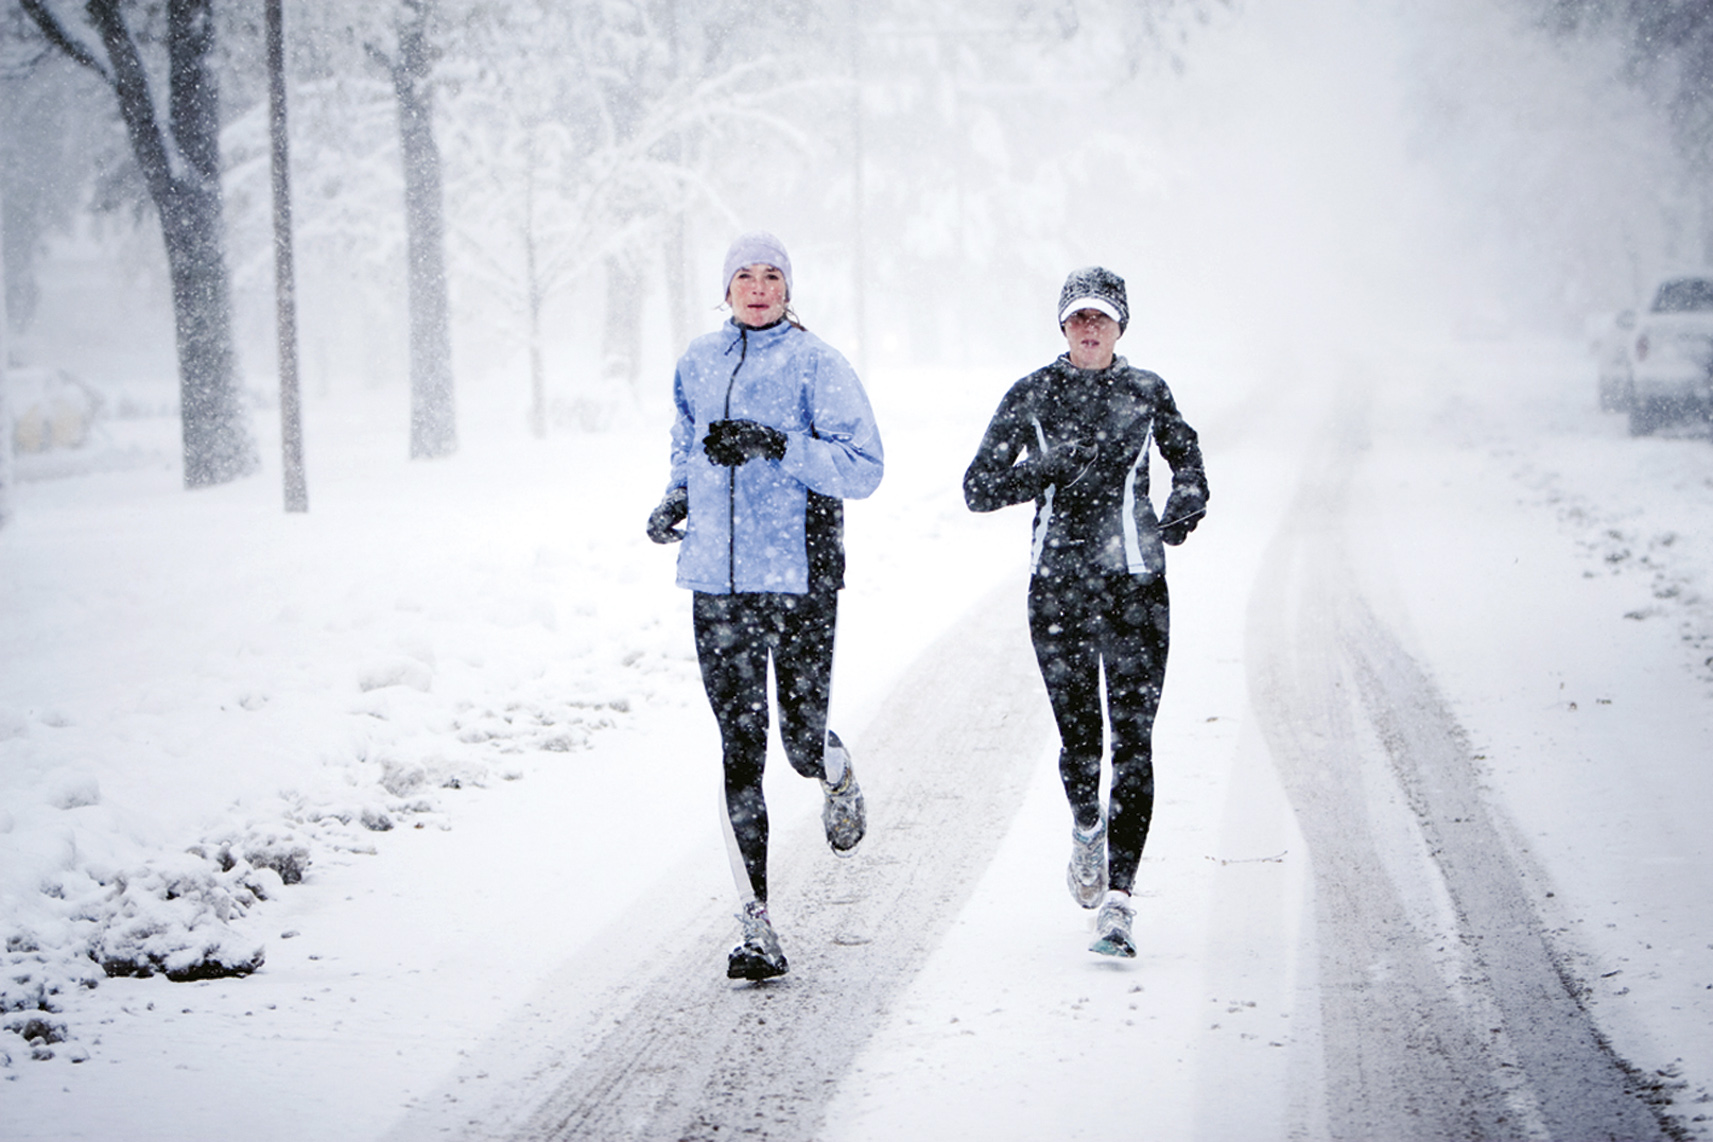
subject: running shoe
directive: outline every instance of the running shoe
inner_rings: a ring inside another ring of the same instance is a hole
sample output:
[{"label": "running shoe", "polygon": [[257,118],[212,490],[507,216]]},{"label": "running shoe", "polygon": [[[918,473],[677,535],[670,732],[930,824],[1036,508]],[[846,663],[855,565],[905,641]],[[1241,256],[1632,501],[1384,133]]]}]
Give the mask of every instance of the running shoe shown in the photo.
[{"label": "running shoe", "polygon": [[742,925],[743,940],[731,951],[728,962],[728,978],[758,981],[776,977],[787,973],[788,965],[776,934],[771,924],[765,904],[759,901],[747,901],[737,917]]},{"label": "running shoe", "polygon": [[1134,959],[1136,951],[1131,934],[1134,909],[1130,895],[1116,889],[1106,893],[1096,919],[1097,938],[1090,946],[1090,951],[1104,955]]},{"label": "running shoe", "polygon": [[836,750],[843,758],[843,773],[837,785],[821,780],[825,800],[822,817],[828,845],[837,854],[850,853],[866,834],[866,814],[864,798],[856,779],[849,751],[834,733],[828,731],[826,753],[831,756]]},{"label": "running shoe", "polygon": [[1072,836],[1073,846],[1067,870],[1067,883],[1073,897],[1082,908],[1093,909],[1099,905],[1108,887],[1105,821],[1103,817],[1090,832],[1085,832],[1073,824]]}]

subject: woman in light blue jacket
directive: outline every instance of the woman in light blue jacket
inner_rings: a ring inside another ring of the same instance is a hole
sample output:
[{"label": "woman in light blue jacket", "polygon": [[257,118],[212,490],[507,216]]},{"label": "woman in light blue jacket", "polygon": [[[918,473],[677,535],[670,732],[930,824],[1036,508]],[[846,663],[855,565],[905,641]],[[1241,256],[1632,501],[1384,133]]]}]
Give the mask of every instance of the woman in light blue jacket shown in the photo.
[{"label": "woman in light blue jacket", "polygon": [[835,852],[848,853],[866,830],[865,807],[848,751],[826,727],[838,592],[843,585],[842,500],[871,495],[883,476],[883,451],[868,399],[855,372],[838,352],[804,329],[791,311],[791,262],[781,243],[769,233],[755,231],[736,238],[725,258],[724,277],[732,319],[719,330],[695,340],[678,363],[674,386],[676,417],[671,436],[671,473],[665,497],[649,518],[648,535],[657,543],[682,541],[676,581],[692,591],[695,635],[702,678],[722,736],[727,818],[742,901],[743,938],[729,956],[728,977],[758,981],[785,973],[788,967],[766,909],[768,817],[761,787],[768,725],[766,666],[772,658],[783,746],[794,770],[823,784],[825,835]]}]

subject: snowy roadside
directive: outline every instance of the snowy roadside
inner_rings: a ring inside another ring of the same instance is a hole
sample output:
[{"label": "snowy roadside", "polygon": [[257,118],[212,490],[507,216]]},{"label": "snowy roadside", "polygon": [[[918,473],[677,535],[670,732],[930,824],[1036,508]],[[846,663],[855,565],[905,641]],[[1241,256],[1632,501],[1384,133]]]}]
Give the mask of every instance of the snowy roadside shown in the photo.
[{"label": "snowy roadside", "polygon": [[1713,812],[1713,778],[1705,763],[1713,741],[1713,678],[1706,659],[1713,622],[1707,567],[1713,566],[1713,539],[1703,525],[1713,498],[1713,454],[1703,429],[1685,426],[1656,438],[1630,439],[1622,416],[1596,410],[1591,363],[1570,345],[1519,341],[1434,354],[1414,382],[1397,388],[1389,419],[1376,429],[1363,520],[1369,593],[1432,668],[1472,741],[1488,798],[1504,809],[1565,971],[1616,1050],[1674,1102],[1674,1112],[1699,1137],[1713,1136],[1701,1104],[1713,1101],[1713,881],[1705,822]]},{"label": "snowy roadside", "polygon": [[[406,465],[393,435],[368,428],[393,410],[368,400],[312,409],[313,514],[287,518],[268,475],[196,494],[182,492],[172,467],[44,480],[23,486],[17,522],[0,535],[0,636],[8,650],[0,691],[0,907],[8,969],[0,988],[11,1036],[0,1037],[8,1079],[29,1074],[32,1057],[50,1066],[112,1056],[102,1048],[108,974],[213,979],[292,962],[295,904],[410,832],[449,830],[479,793],[589,768],[604,739],[683,705],[696,679],[677,593],[661,589],[657,554],[634,526],[660,481],[658,453],[622,435],[516,449],[479,436],[447,465]],[[177,424],[158,419],[162,452]]]}]

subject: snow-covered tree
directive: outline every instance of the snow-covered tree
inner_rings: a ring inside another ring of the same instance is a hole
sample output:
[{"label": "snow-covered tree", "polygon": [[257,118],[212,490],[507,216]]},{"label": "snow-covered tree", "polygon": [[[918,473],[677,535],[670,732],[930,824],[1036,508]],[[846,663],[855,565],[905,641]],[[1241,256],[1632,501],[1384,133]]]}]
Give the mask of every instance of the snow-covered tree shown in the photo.
[{"label": "snow-covered tree", "polygon": [[[529,423],[544,432],[552,409],[570,404],[586,425],[662,386],[637,375],[644,360],[676,354],[715,310],[717,253],[739,228],[775,228],[802,260],[806,320],[856,356],[866,326],[876,359],[944,360],[974,349],[1002,353],[1009,329],[986,330],[985,314],[1013,311],[1065,272],[1065,206],[1097,180],[1134,184],[1148,174],[1145,150],[1128,141],[1144,115],[1136,80],[1155,81],[1224,0],[1078,0],[1078,4],[957,0],[929,8],[891,0],[402,0],[360,5],[344,0],[295,0],[289,5],[294,185],[303,357],[309,391],[327,392],[332,376],[378,385],[412,376],[412,454],[434,454],[434,427],[453,443],[451,343],[527,381]],[[259,5],[223,7],[217,68],[230,114],[221,136],[231,261],[240,317],[260,331],[271,274]],[[415,224],[437,168],[443,183],[446,243],[440,267]],[[31,0],[48,11],[74,13],[73,0]],[[1112,120],[1089,130],[1088,106],[1107,108]],[[167,0],[133,0],[145,14]]]},{"label": "snow-covered tree", "polygon": [[389,75],[397,104],[404,180],[409,276],[411,408],[411,457],[432,458],[450,454],[457,448],[451,358],[450,304],[446,272],[442,164],[434,133],[432,71],[436,54],[430,39],[433,0],[400,0],[404,11],[397,30],[396,48],[389,52],[371,41],[364,47]]},{"label": "snow-covered tree", "polygon": [[7,9],[0,20],[0,184],[7,204],[0,229],[6,264],[5,286],[9,313],[15,330],[27,329],[41,296],[36,269],[52,233],[68,230],[89,205],[88,193],[110,152],[125,145],[111,91],[97,85],[85,70],[41,40],[19,9]]},{"label": "snow-covered tree", "polygon": [[1713,264],[1713,3],[1708,0],[1532,0],[1547,26],[1563,36],[1590,38],[1614,35],[1624,46],[1623,78],[1644,92],[1667,127],[1694,186],[1691,229],[1697,233],[1695,257]]},{"label": "snow-covered tree", "polygon": [[[161,225],[171,277],[178,350],[185,483],[192,487],[222,483],[252,471],[257,463],[256,448],[240,406],[220,177],[218,82],[212,64],[216,36],[211,0],[165,0],[164,29],[158,26],[161,5],[128,4],[118,0],[88,0],[81,23],[67,19],[47,0],[19,0],[23,10],[51,45],[101,78],[115,95],[134,157]],[[158,39],[165,54],[167,103],[163,120],[145,51]],[[140,35],[132,20],[148,31]]]},{"label": "snow-covered tree", "polygon": [[676,6],[609,0],[571,5],[521,2],[502,6],[476,5],[446,50],[449,184],[459,269],[476,284],[474,305],[494,305],[492,328],[528,350],[532,425],[546,427],[542,309],[573,290],[584,291],[602,315],[592,331],[603,392],[630,395],[638,379],[644,306],[657,272],[665,284],[675,351],[688,341],[683,238],[693,211],[731,216],[721,196],[718,156],[736,153],[736,141],[768,131],[800,134],[788,115],[793,73],[767,53],[746,53],[732,58],[678,48],[690,36],[703,34],[715,5],[692,18],[676,15]]},{"label": "snow-covered tree", "polygon": [[[14,428],[11,417],[6,374],[9,366],[8,345],[9,332],[8,309],[4,291],[0,291],[0,529],[11,521],[14,475]],[[0,245],[0,280],[4,280],[5,250]],[[4,196],[0,193],[0,216],[4,215]]]}]

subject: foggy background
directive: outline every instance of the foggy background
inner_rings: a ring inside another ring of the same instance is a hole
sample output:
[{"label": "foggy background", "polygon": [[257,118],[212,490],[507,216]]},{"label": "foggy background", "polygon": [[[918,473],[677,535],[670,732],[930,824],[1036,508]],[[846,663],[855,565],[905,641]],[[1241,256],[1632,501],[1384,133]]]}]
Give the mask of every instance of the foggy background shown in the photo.
[{"label": "foggy background", "polygon": [[[1524,330],[1581,336],[1590,314],[1630,305],[1655,273],[1704,261],[1713,4],[1631,0],[1432,0],[1411,4],[1250,0],[982,2],[434,0],[428,12],[434,133],[442,165],[453,374],[460,410],[488,406],[522,424],[530,399],[530,287],[540,296],[539,344],[549,430],[596,430],[622,416],[664,417],[672,361],[688,339],[719,322],[719,258],[735,232],[768,227],[792,250],[799,317],[870,373],[965,366],[1015,377],[1062,349],[1050,308],[1067,269],[1100,261],[1128,277],[1135,320],[1121,351],[1168,376],[1185,349],[1228,359],[1232,381],[1259,360],[1314,369],[1323,351],[1421,331],[1493,338]],[[171,302],[160,230],[108,85],[49,44],[16,0],[6,3],[0,40],[0,181],[12,363],[66,369],[134,412],[171,412],[177,400]],[[409,5],[338,0],[285,2],[302,380],[307,399],[406,384],[405,217],[396,101],[376,53],[393,52]],[[277,401],[261,3],[214,5],[226,238],[241,379],[251,403]],[[121,4],[164,102],[164,3]],[[93,45],[80,4],[44,5]]]},{"label": "foggy background", "polygon": [[[886,485],[851,513],[834,714],[858,748],[916,676],[947,687],[910,693],[948,717],[862,754],[879,826],[887,782],[940,740],[991,749],[982,674],[934,666],[933,645],[995,660],[959,616],[1018,623],[1029,513],[968,513],[958,478],[1002,392],[1064,349],[1053,307],[1067,270],[1098,261],[1128,278],[1132,321],[1118,351],[1163,375],[1208,450],[1217,513],[1173,559],[1176,659],[1160,734],[1162,826],[1150,842],[1149,981],[1088,966],[1062,890],[1064,804],[1053,765],[1010,735],[1017,818],[964,818],[994,855],[964,904],[920,927],[922,967],[816,972],[794,1019],[843,1051],[833,1081],[791,1081],[833,1137],[948,1137],[942,1117],[975,1108],[975,1137],[1115,1137],[1147,1116],[1159,1138],[1310,1136],[1318,1102],[1460,1115],[1476,1092],[1524,1083],[1463,955],[1434,829],[1468,817],[1416,808],[1381,714],[1428,710],[1420,736],[1470,750],[1475,777],[1440,782],[1490,801],[1543,872],[1516,880],[1504,860],[1447,858],[1532,906],[1494,923],[1565,950],[1530,997],[1572,987],[1630,1072],[1699,1138],[1713,1081],[1707,682],[1713,675],[1706,425],[1639,441],[1599,408],[1590,342],[1660,274],[1709,262],[1713,0],[945,0],[284,0],[308,516],[278,511],[286,407],[277,378],[264,0],[0,0],[0,187],[12,433],[0,437],[0,759],[0,1061],[11,1137],[380,1138],[410,1110],[465,1118],[478,1080],[600,1047],[647,1083],[608,1026],[678,1027],[677,987],[652,988],[637,948],[715,967],[730,888],[719,865],[718,740],[698,679],[687,596],[641,527],[666,478],[673,357],[721,320],[719,264],[736,232],[767,227],[793,252],[798,316],[859,366],[888,446]],[[1389,974],[1350,996],[1345,1025],[1323,1019],[1333,954],[1363,955],[1367,918],[1391,916],[1396,895],[1420,920],[1424,1012],[1469,995],[1470,1081],[1436,1085]],[[168,173],[140,159],[111,80],[114,46],[135,45],[156,126],[169,131]],[[217,253],[189,291],[167,183],[194,192]],[[1365,769],[1307,807],[1286,784],[1312,739]],[[819,846],[820,789],[775,764],[768,802]],[[1375,881],[1342,930],[1310,914],[1324,867]],[[821,986],[901,1000],[882,1026],[824,1019]],[[840,944],[782,901],[790,946],[892,955],[892,940]],[[1595,1100],[1572,1067],[1528,1094],[1545,1114]],[[749,1067],[731,1119],[749,1125],[784,1085]],[[979,850],[922,827],[895,870]],[[225,349],[186,369],[174,321],[206,320]],[[158,965],[197,981],[193,993],[124,973]],[[532,1114],[538,1092],[509,1086],[496,1116]],[[1421,1103],[1368,1096],[1399,1075],[1420,1087]],[[401,141],[407,95],[434,146]],[[1373,834],[1377,858],[1341,860],[1343,838]],[[659,1100],[624,1094],[599,1100],[618,1118]],[[450,382],[451,401],[419,401],[428,372]],[[821,883],[805,847],[789,866],[791,881]],[[442,326],[424,318],[424,286],[448,299]],[[449,430],[417,452],[420,412]]]}]

